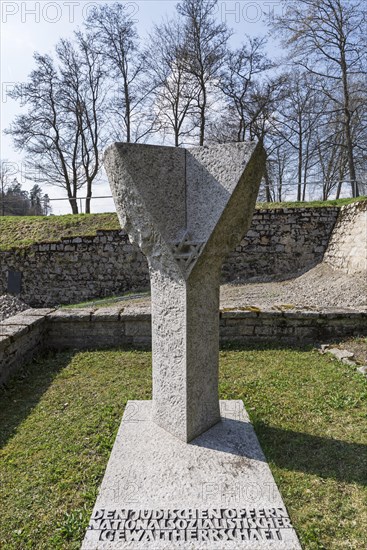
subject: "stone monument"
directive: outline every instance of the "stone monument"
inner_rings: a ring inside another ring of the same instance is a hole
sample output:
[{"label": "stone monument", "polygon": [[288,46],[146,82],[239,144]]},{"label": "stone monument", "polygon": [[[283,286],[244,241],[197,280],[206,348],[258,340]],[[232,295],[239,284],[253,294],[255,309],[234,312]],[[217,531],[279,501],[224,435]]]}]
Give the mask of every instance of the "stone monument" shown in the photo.
[{"label": "stone monument", "polygon": [[[187,149],[136,144],[115,143],[105,153],[105,164],[121,225],[128,231],[130,240],[138,245],[147,258],[150,272],[152,305],[153,402],[129,402],[114,446],[83,546],[84,550],[112,548],[166,549],[183,548],[187,549],[272,548],[300,549],[298,541],[242,403],[238,401],[218,402],[219,318],[219,286],[223,259],[240,241],[250,224],[265,163],[265,154],[261,145],[252,142],[199,147]],[[259,488],[259,494],[250,498],[235,492],[238,485],[244,490],[252,486]]]}]

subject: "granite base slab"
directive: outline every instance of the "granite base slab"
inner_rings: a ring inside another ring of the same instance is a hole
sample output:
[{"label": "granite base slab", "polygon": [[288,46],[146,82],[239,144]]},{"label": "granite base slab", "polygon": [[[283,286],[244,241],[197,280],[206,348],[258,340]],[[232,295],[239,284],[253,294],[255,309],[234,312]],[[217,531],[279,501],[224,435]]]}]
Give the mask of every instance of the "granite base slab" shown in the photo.
[{"label": "granite base slab", "polygon": [[128,401],[81,550],[179,550],[301,550],[300,544],[255,433],[241,401],[220,401],[222,421],[189,443],[182,442],[152,422],[150,401]]}]

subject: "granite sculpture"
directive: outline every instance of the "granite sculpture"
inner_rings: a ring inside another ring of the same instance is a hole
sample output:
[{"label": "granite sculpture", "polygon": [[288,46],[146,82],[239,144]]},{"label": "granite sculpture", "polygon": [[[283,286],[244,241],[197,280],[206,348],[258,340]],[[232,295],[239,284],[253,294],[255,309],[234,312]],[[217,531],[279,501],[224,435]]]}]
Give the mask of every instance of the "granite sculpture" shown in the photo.
[{"label": "granite sculpture", "polygon": [[152,415],[154,422],[184,442],[189,442],[220,421],[218,389],[219,322],[219,287],[222,262],[227,254],[234,249],[249,228],[265,163],[265,153],[261,144],[250,142],[197,147],[188,149],[140,144],[115,143],[108,148],[105,155],[105,165],[121,225],[125,228],[132,242],[138,244],[148,261],[150,274],[152,301],[153,394]]}]

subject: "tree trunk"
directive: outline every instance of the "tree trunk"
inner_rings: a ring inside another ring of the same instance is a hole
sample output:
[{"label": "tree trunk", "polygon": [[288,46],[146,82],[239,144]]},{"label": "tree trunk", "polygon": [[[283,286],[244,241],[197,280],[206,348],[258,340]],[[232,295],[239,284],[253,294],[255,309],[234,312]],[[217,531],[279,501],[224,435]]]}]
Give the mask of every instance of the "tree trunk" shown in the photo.
[{"label": "tree trunk", "polygon": [[344,171],[343,172],[340,166],[339,171],[339,180],[337,188],[336,197],[336,199],[339,199],[341,194],[342,186],[343,181]]},{"label": "tree trunk", "polygon": [[4,216],[5,210],[5,199],[4,188],[4,184],[5,183],[1,182],[1,215]]},{"label": "tree trunk", "polygon": [[339,181],[337,188],[336,197],[336,199],[339,199],[340,197],[342,186],[342,181]]},{"label": "tree trunk", "polygon": [[301,201],[302,181],[302,140],[300,136],[300,142],[298,154],[298,174],[297,195],[297,201]]},{"label": "tree trunk", "polygon": [[328,197],[327,185],[324,184],[322,190],[323,188],[322,196],[322,200],[325,201],[329,198]]},{"label": "tree trunk", "polygon": [[90,210],[92,193],[92,184],[93,180],[92,179],[88,179],[87,182],[87,187],[85,205],[85,212],[86,214],[90,214]]},{"label": "tree trunk", "polygon": [[264,177],[265,183],[266,201],[267,202],[273,202],[272,199],[270,189],[270,180],[268,171],[267,166],[265,166]]},{"label": "tree trunk", "polygon": [[307,182],[304,182],[303,186],[302,197],[302,199],[303,203],[306,199],[305,200],[306,194],[306,190]]},{"label": "tree trunk", "polygon": [[126,142],[129,143],[131,142],[131,123],[130,102],[130,92],[127,80],[127,76],[124,72],[123,79],[124,77],[124,85],[125,107],[125,112],[126,134]]},{"label": "tree trunk", "polygon": [[71,206],[72,212],[72,214],[78,214],[79,212],[78,208],[77,199],[73,197],[69,197],[69,202]]},{"label": "tree trunk", "polygon": [[345,52],[341,50],[341,57],[342,79],[343,84],[344,106],[344,113],[345,135],[347,152],[349,176],[351,183],[353,197],[359,197],[359,191],[356,179],[356,175],[353,150],[353,144],[351,128],[351,121],[350,102],[348,81],[347,74],[347,66],[345,56]]},{"label": "tree trunk", "polygon": [[302,173],[303,155],[302,122],[302,117],[300,113],[299,112],[298,125],[299,130],[298,149],[298,174],[297,197],[297,201],[301,201],[302,183]]},{"label": "tree trunk", "polygon": [[205,84],[203,81],[201,84],[203,96],[203,100],[202,104],[200,108],[200,137],[199,144],[200,146],[204,145],[205,133],[205,127],[206,105],[207,101]]},{"label": "tree trunk", "polygon": [[278,184],[278,201],[281,202],[282,202],[282,180],[280,177]]}]

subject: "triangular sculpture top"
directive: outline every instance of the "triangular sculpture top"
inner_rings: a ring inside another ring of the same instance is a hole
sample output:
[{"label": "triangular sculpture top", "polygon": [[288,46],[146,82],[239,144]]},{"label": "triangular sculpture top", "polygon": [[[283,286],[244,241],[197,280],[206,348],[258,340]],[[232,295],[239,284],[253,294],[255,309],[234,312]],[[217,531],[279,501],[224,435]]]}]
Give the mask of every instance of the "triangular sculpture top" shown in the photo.
[{"label": "triangular sculpture top", "polygon": [[[149,258],[151,247],[158,235],[170,250],[180,266],[184,275],[188,276],[208,240],[216,227],[256,148],[256,142],[196,147],[187,149],[139,144],[115,143],[106,152],[106,166],[121,223],[127,230],[131,239],[139,245]],[[247,195],[247,202],[252,204],[254,198]],[[255,194],[251,186],[247,185],[247,190]]]}]

